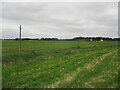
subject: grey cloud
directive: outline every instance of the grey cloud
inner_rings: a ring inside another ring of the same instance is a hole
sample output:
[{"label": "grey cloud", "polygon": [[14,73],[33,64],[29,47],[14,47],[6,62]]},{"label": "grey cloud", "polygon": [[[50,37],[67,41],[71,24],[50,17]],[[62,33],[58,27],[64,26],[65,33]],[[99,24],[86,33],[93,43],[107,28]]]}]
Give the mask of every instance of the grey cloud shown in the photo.
[{"label": "grey cloud", "polygon": [[[66,2],[60,3],[35,3],[29,3],[26,2],[22,3],[3,3],[3,27],[3,37],[6,38],[13,38],[17,36],[17,34],[14,30],[18,29],[18,25],[22,24],[24,26],[23,30],[23,37],[50,37],[67,38],[71,38],[77,36],[102,36],[117,37],[118,34],[117,29],[117,3],[104,3],[106,2],[100,3],[94,3],[90,2],[84,3],[64,3]],[[7,34],[10,32],[12,34]],[[28,31],[28,35],[27,33]]]}]

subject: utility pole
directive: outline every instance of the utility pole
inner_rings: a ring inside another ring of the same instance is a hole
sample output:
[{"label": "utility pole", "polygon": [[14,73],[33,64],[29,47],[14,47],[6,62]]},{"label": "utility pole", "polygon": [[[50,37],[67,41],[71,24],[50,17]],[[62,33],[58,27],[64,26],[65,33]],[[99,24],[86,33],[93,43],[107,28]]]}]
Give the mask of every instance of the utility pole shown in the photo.
[{"label": "utility pole", "polygon": [[19,32],[20,35],[19,36],[20,48],[19,50],[21,51],[21,28],[22,30],[21,24],[19,28],[20,30],[20,34]]}]

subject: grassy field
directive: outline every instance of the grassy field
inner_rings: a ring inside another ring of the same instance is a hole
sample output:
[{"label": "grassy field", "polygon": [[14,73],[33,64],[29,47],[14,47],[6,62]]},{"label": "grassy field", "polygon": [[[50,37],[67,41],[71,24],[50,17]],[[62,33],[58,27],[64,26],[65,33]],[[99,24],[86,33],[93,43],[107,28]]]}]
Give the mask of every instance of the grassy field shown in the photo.
[{"label": "grassy field", "polygon": [[2,54],[3,66],[3,72],[2,70],[3,76],[2,75],[3,84],[3,88],[114,88],[118,87],[118,42],[109,42],[105,41],[101,42],[78,41],[22,41],[22,48],[20,53],[19,48],[19,42],[17,41],[3,41],[2,50],[3,50]]}]

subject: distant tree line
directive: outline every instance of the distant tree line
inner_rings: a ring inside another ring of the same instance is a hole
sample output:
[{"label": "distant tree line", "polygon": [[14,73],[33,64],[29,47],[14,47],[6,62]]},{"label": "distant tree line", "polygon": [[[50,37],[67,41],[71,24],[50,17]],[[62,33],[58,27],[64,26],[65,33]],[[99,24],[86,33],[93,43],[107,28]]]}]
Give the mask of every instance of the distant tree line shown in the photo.
[{"label": "distant tree line", "polygon": [[[23,38],[20,40],[39,40],[39,38],[32,38],[34,39],[30,38]],[[19,38],[15,38],[15,40],[19,40]]]},{"label": "distant tree line", "polygon": [[51,40],[55,41],[59,39],[57,38],[41,38],[41,40]]},{"label": "distant tree line", "polygon": [[[65,39],[51,38],[40,38],[42,39],[36,38],[23,38],[20,40],[40,40],[53,41],[78,41],[76,40],[83,41],[102,41],[100,40],[105,41],[120,41],[120,38],[116,38],[102,37],[75,37],[72,39]],[[20,39],[18,38],[14,38],[16,39],[1,39],[4,40],[16,40],[16,41]]]},{"label": "distant tree line", "polygon": [[120,38],[115,38],[103,37],[76,37],[72,39],[75,40],[80,40],[91,41],[89,40],[96,41],[102,41],[100,40],[107,41],[120,41]]}]

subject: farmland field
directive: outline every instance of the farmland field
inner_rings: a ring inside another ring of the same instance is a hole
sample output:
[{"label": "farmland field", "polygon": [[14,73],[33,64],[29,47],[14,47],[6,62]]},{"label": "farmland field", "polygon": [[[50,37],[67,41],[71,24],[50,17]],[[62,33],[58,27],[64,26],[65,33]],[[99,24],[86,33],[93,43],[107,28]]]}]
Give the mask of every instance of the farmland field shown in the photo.
[{"label": "farmland field", "polygon": [[3,88],[117,88],[118,86],[118,42],[112,41],[104,41],[102,42],[96,41],[91,42],[87,41],[22,41],[22,45],[21,52],[19,50],[19,42],[10,40],[8,42],[7,40],[2,42],[2,64],[3,62],[2,69],[2,82]]}]

